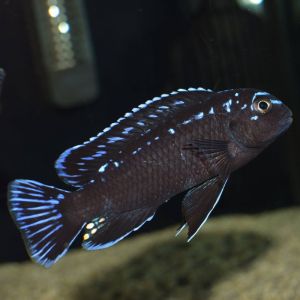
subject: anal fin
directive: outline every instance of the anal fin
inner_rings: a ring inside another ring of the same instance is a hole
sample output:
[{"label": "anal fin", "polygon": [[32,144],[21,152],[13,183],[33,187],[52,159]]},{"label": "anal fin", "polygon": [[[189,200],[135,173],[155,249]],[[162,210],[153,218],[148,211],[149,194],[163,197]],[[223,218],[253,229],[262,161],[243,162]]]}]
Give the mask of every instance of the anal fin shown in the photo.
[{"label": "anal fin", "polygon": [[150,221],[154,216],[156,208],[142,208],[113,215],[101,216],[92,220],[86,226],[86,230],[83,236],[83,241],[82,246],[87,250],[97,250],[107,248],[115,244],[127,236],[132,232],[137,230],[148,221]]},{"label": "anal fin", "polygon": [[217,176],[205,182],[199,186],[189,191],[185,197],[182,203],[182,212],[184,216],[185,220],[188,225],[188,242],[192,239],[208,218],[215,206],[218,202],[228,179],[223,180],[221,177]]}]

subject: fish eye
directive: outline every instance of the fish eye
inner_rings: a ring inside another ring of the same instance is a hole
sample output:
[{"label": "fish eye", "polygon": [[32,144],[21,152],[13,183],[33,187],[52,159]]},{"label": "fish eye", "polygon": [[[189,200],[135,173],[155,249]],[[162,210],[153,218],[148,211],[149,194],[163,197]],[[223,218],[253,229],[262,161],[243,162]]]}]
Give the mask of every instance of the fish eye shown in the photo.
[{"label": "fish eye", "polygon": [[262,114],[267,114],[265,113],[269,112],[272,107],[272,103],[271,102],[269,99],[263,99],[261,100],[260,100],[254,103],[254,107],[256,111]]}]

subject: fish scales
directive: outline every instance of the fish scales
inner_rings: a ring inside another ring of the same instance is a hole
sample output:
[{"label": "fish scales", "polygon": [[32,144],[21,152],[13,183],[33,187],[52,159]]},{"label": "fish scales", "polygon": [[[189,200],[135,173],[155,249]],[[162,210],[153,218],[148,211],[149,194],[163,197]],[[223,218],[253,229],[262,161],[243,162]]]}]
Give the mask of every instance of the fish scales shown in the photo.
[{"label": "fish scales", "polygon": [[[100,202],[96,200],[96,196],[100,190],[104,198],[107,195],[114,199],[115,210],[131,209],[137,205],[143,205],[148,206],[154,203],[160,204],[161,199],[165,200],[182,188],[185,183],[187,163],[181,157],[181,149],[177,146],[181,144],[182,137],[182,133],[172,136],[168,135],[166,132],[160,134],[160,139],[156,141],[149,147],[143,148],[140,152],[135,155],[129,154],[121,158],[125,161],[119,169],[113,168],[107,171],[107,181],[103,183],[91,185],[90,189],[93,194],[90,199],[95,199],[94,204],[96,215],[101,211]],[[131,199],[130,203],[122,200],[125,198]],[[177,176],[170,178],[169,174],[174,174]],[[151,138],[150,133],[147,137],[147,139]],[[152,136],[156,136],[155,132]]]},{"label": "fish scales", "polygon": [[133,109],[94,137],[81,144],[66,150],[58,159],[55,165],[59,177],[67,184],[78,189],[70,192],[29,180],[15,180],[10,184],[8,202],[11,214],[21,232],[29,254],[33,260],[47,267],[51,266],[64,255],[77,236],[81,235],[83,249],[96,250],[110,247],[141,227],[146,222],[151,220],[159,206],[181,192],[187,192],[182,202],[183,226],[179,227],[178,234],[184,227],[188,227],[188,242],[192,239],[204,223],[218,202],[231,173],[250,161],[287,129],[292,122],[292,112],[278,99],[269,93],[252,89],[239,89],[216,92],[209,90],[191,88],[187,90],[179,89],[178,91],[156,97]]},{"label": "fish scales", "polygon": [[[203,126],[204,134],[201,126],[196,127],[191,124],[183,126],[172,136],[166,130],[169,126],[178,127],[173,121],[169,122],[163,121],[165,128],[164,130],[158,129],[138,139],[136,143],[130,147],[129,154],[118,157],[126,162],[119,168],[108,169],[106,174],[108,178],[104,183],[94,183],[90,188],[93,194],[90,198],[95,199],[93,204],[95,208],[95,217],[102,209],[101,202],[97,201],[96,195],[102,193],[104,197],[110,197],[114,200],[112,204],[114,210],[131,210],[138,205],[142,205],[148,207],[154,204],[159,205],[166,199],[168,199],[175,194],[192,187],[208,173],[207,166],[192,156],[189,160],[183,160],[181,156],[182,150],[180,146],[191,140],[193,136],[207,135],[212,129],[208,126]],[[192,117],[194,111],[204,107],[198,104],[192,105],[192,109],[187,108],[185,112],[179,111],[183,116],[173,116],[178,118],[179,122],[188,117]],[[130,151],[138,147],[140,144],[145,145],[145,141],[153,139],[159,134],[160,139],[154,142],[149,148],[145,146],[141,151],[134,155]],[[130,202],[124,200],[124,198],[131,199]],[[175,175],[170,179],[170,173]]]}]

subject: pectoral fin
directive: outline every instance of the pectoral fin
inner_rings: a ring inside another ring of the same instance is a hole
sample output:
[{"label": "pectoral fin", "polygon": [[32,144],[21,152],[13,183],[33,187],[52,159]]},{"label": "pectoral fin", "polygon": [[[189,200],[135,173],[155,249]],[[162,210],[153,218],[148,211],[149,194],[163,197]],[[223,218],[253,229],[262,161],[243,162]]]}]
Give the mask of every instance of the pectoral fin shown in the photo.
[{"label": "pectoral fin", "polygon": [[231,160],[228,149],[228,141],[209,140],[211,139],[204,140],[194,140],[190,143],[181,148],[186,151],[190,151],[206,165],[210,169],[215,170],[220,176],[224,180],[229,176],[231,165]]},{"label": "pectoral fin", "polygon": [[189,191],[185,197],[182,203],[182,212],[184,216],[186,222],[188,226],[188,242],[192,239],[207,219],[217,203],[222,193],[228,179],[224,180],[220,177],[215,177]]}]

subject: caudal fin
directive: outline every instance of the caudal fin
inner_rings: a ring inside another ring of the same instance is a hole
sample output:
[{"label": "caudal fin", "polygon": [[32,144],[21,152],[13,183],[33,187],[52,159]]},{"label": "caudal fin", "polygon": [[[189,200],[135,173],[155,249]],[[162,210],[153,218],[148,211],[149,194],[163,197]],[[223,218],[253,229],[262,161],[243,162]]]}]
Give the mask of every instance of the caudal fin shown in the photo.
[{"label": "caudal fin", "polygon": [[10,212],[18,228],[21,232],[29,254],[32,259],[43,266],[48,267],[52,265],[64,255],[85,224],[78,224],[78,220],[70,221],[64,214],[64,209],[62,204],[65,199],[71,196],[70,192],[45,185],[35,181],[27,180],[15,180],[9,185],[8,194],[8,204]]}]

